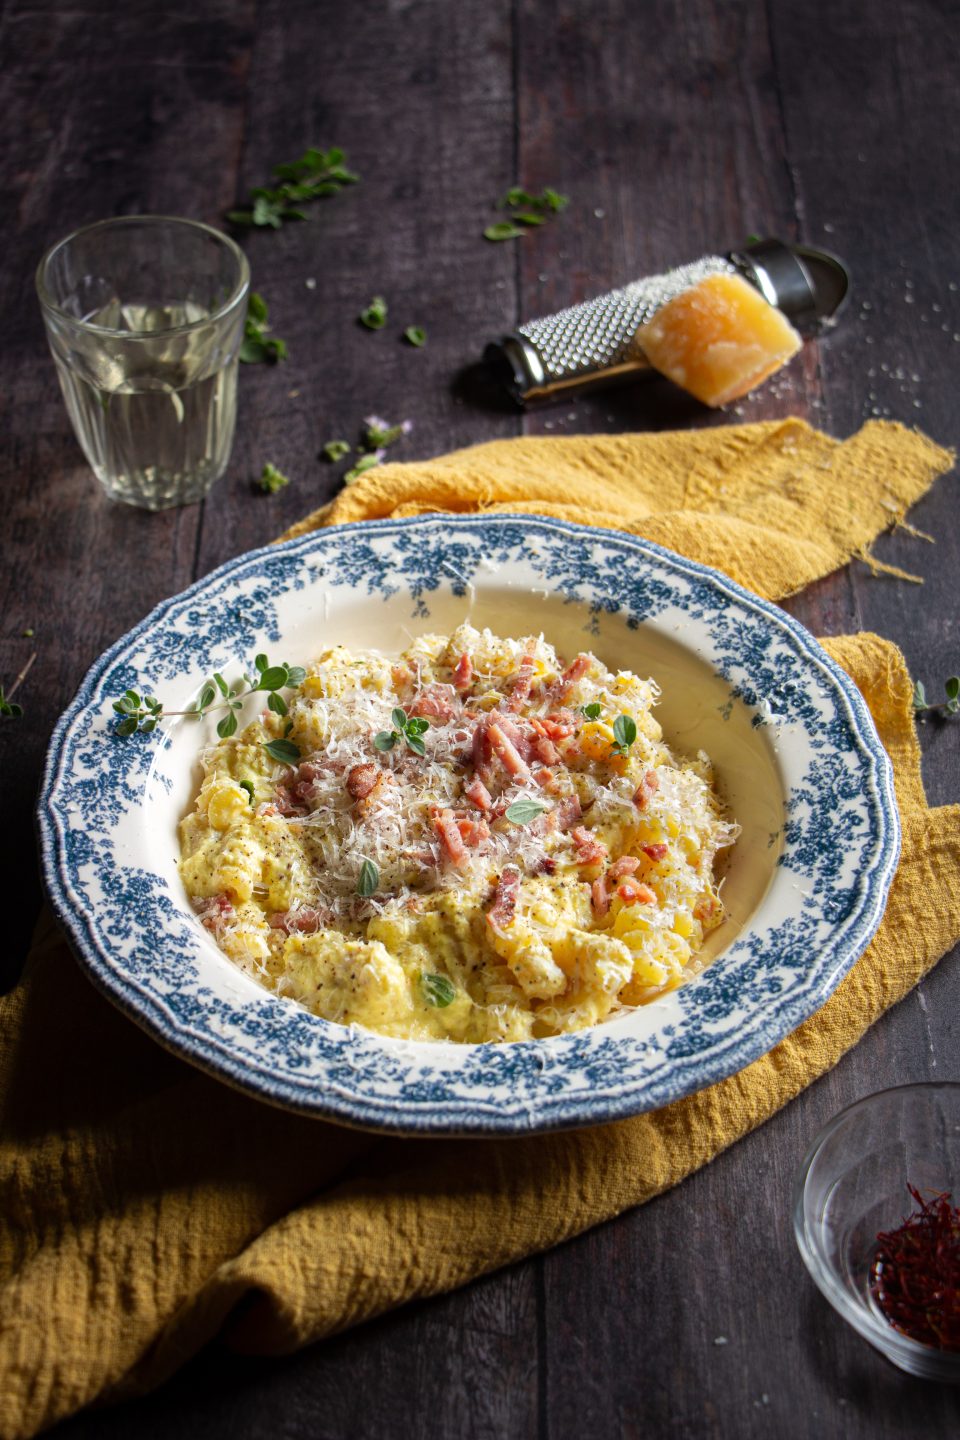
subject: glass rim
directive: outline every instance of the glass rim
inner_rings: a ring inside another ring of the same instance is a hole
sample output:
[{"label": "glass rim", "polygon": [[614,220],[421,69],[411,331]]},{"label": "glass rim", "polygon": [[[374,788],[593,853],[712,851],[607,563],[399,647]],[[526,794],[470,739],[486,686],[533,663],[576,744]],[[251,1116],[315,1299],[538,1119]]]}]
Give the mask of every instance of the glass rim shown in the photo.
[{"label": "glass rim", "polygon": [[[166,337],[188,333],[217,322],[227,316],[246,298],[250,283],[250,268],[246,255],[234,240],[213,226],[190,218],[150,213],[110,217],[78,227],[49,247],[42,256],[35,271],[35,284],[40,306],[77,329],[93,335],[121,337],[126,340],[147,342]],[[54,256],[77,239],[98,230],[144,223],[179,226],[206,234],[227,248],[239,264],[239,278],[228,298],[216,309],[201,319],[152,331],[136,331],[98,325],[71,315],[53,297],[46,282],[46,276]]]}]

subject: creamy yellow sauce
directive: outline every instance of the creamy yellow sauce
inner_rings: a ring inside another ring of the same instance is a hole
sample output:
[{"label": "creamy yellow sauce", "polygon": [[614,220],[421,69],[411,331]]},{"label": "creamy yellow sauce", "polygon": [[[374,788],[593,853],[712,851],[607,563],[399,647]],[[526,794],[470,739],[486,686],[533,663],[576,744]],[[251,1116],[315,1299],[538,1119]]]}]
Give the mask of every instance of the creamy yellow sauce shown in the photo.
[{"label": "creamy yellow sauce", "polygon": [[[610,673],[592,654],[575,657],[567,669],[541,636],[506,640],[464,625],[450,637],[423,635],[398,659],[335,647],[323,652],[289,700],[288,717],[266,711],[240,733],[203,753],[204,778],[194,809],[181,822],[180,874],[199,917],[226,955],[266,987],[329,1020],[415,1040],[512,1041],[581,1029],[675,987],[696,970],[703,938],[724,918],[714,871],[716,856],[736,835],[717,797],[707,756],[684,760],[672,756],[652,713],[657,686],[628,672]],[[284,737],[300,752],[289,766],[273,760],[264,745]]]}]

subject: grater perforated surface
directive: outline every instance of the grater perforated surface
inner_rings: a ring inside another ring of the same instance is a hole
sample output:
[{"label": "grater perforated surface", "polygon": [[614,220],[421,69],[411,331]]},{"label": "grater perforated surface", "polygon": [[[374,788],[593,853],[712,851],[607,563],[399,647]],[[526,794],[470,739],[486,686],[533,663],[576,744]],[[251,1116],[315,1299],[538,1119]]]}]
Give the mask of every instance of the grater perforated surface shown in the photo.
[{"label": "grater perforated surface", "polygon": [[546,380],[567,379],[602,371],[628,361],[634,354],[634,340],[638,328],[649,320],[658,308],[707,276],[719,273],[736,273],[733,264],[723,256],[708,256],[663,274],[644,277],[621,288],[549,316],[522,323],[517,332],[535,347],[541,359]]}]

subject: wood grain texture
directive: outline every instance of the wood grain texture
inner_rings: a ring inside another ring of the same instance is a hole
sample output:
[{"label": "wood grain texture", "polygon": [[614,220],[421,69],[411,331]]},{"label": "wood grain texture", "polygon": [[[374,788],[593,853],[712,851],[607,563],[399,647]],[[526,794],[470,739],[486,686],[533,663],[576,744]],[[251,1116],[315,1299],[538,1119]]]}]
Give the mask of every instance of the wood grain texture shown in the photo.
[{"label": "wood grain texture", "polygon": [[[35,648],[39,657],[21,694],[26,720],[0,726],[0,758],[15,928],[3,961],[13,971],[41,900],[29,829],[46,737],[90,662],[155,603],[239,551],[266,541],[333,492],[339,472],[316,458],[325,439],[354,439],[366,413],[414,419],[409,459],[520,431],[570,433],[728,423],[659,381],[524,415],[485,400],[463,376],[488,339],[524,319],[761,231],[827,245],[853,261],[855,294],[844,321],[738,409],[746,419],[798,413],[842,436],[875,412],[919,424],[943,444],[955,444],[960,282],[955,186],[959,145],[953,112],[957,6],[925,0],[845,6],[616,0],[382,0],[350,8],[324,0],[201,0],[195,7],[7,0],[0,17],[0,176],[9,206],[0,288],[10,342],[0,352],[4,555],[0,679],[8,682]],[[232,1440],[361,1437],[694,1437],[882,1440],[956,1432],[957,1394],[894,1373],[841,1324],[807,1279],[790,1233],[791,1178],[815,1132],[843,1104],[892,1082],[960,1075],[956,954],[786,1111],[669,1195],[548,1255],[284,1360],[258,1363],[211,1349],[152,1397],[76,1417],[53,1432],[65,1440]],[[79,222],[151,208],[212,219],[309,143],[342,145],[363,183],[316,207],[308,224],[244,238],[254,277],[291,352],[287,365],[244,370],[237,440],[229,472],[206,505],[152,517],[101,498],[70,433],[30,286],[43,248]],[[958,666],[956,479],[945,479],[910,517],[937,545],[900,530],[877,543],[877,556],[924,576],[923,588],[878,578],[857,562],[787,604],[819,634],[868,627],[895,638],[930,691]],[[479,236],[510,183],[570,193],[570,210],[517,243],[489,245]],[[931,719],[921,729],[928,793],[939,803],[960,796],[960,728]],[[290,488],[266,499],[250,485],[268,458],[293,478]],[[375,292],[388,298],[389,325],[372,335],[355,318]],[[411,352],[399,335],[412,322],[428,329],[426,349]]]}]

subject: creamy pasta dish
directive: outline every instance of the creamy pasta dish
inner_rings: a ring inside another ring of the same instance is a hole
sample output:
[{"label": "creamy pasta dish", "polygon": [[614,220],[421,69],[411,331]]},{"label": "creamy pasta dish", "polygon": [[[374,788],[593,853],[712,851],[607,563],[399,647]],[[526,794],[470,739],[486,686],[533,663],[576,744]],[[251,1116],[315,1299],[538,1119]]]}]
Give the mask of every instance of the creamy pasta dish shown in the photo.
[{"label": "creamy pasta dish", "polygon": [[270,990],[331,1021],[414,1040],[505,1042],[577,1031],[673,989],[697,971],[702,941],[724,918],[714,865],[737,832],[718,798],[708,757],[673,756],[653,715],[657,686],[627,671],[612,673],[589,652],[563,663],[542,636],[508,640],[463,624],[452,636],[422,635],[398,658],[335,647],[324,650],[278,713],[271,709],[203,754],[204,779],[194,808],[181,823],[180,874],[201,922],[229,958]]}]

